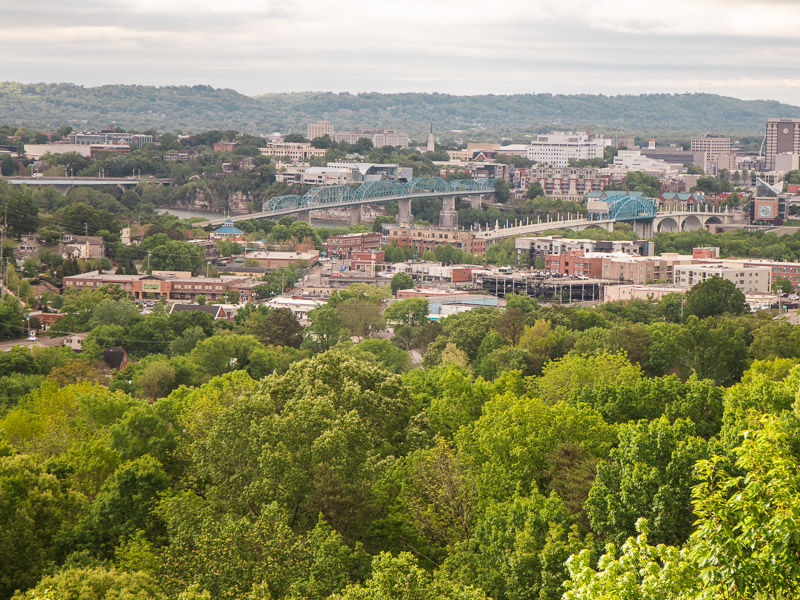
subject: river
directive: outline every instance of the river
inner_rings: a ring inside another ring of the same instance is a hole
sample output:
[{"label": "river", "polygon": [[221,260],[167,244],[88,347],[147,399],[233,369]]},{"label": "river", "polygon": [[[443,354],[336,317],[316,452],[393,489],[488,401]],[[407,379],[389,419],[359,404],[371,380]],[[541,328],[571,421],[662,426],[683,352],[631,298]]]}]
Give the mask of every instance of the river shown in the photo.
[{"label": "river", "polygon": [[[195,217],[211,220],[216,220],[224,217],[224,213],[198,210],[164,208],[157,208],[157,212],[161,214],[171,214],[183,219],[189,219]],[[342,221],[321,219],[312,219],[311,224],[316,228],[332,228],[347,227],[347,223]]]}]

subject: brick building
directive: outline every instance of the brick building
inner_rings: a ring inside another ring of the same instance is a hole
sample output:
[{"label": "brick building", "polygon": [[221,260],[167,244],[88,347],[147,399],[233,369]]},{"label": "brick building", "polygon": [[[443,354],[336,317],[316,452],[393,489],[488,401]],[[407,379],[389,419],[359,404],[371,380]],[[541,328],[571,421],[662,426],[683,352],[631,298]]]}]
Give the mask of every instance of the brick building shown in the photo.
[{"label": "brick building", "polygon": [[63,278],[64,289],[72,288],[79,291],[85,289],[96,289],[106,284],[117,285],[136,299],[148,297],[158,298],[163,296],[168,300],[194,300],[201,295],[210,301],[218,300],[237,284],[248,282],[250,277],[193,277],[187,272],[160,272],[149,275],[125,275],[94,271]]},{"label": "brick building", "polygon": [[328,237],[325,245],[328,253],[343,257],[349,257],[352,252],[361,252],[380,248],[382,241],[381,233],[371,232],[332,236]]},{"label": "brick building", "polygon": [[440,229],[397,225],[384,225],[386,244],[394,242],[399,246],[405,248],[416,248],[420,257],[426,250],[434,250],[437,246],[448,245],[472,254],[485,255],[487,244],[485,240],[476,237],[472,232],[447,230]]}]

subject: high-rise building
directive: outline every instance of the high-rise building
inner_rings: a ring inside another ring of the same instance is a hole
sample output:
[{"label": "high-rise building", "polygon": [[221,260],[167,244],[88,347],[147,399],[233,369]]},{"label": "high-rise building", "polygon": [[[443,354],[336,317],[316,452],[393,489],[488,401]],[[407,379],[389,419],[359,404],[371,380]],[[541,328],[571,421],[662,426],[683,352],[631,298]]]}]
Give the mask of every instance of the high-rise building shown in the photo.
[{"label": "high-rise building", "polygon": [[334,133],[334,129],[331,123],[326,120],[320,120],[315,123],[312,123],[307,126],[307,139],[312,140],[318,137],[322,137],[327,135],[333,140]]},{"label": "high-rise building", "polygon": [[701,138],[691,138],[691,152],[703,152],[706,156],[706,166],[704,170],[708,173],[716,175],[720,171],[724,169],[731,170],[731,147],[730,138],[707,134]]},{"label": "high-rise building", "polygon": [[800,119],[768,118],[766,126],[765,161],[765,166],[767,170],[775,170],[775,158],[777,154],[787,153],[800,154]]}]

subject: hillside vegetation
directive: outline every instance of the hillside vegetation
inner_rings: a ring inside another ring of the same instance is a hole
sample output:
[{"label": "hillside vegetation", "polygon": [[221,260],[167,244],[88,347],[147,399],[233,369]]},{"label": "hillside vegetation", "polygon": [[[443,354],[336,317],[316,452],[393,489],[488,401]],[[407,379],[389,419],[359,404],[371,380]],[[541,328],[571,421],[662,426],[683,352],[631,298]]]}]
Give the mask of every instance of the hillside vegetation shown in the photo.
[{"label": "hillside vegetation", "polygon": [[775,101],[747,101],[710,94],[652,94],[636,96],[572,95],[539,94],[460,96],[445,94],[404,93],[400,94],[307,92],[272,94],[250,97],[229,89],[216,89],[209,86],[167,86],[109,85],[89,88],[70,84],[27,84],[0,82],[0,123],[33,127],[56,127],[66,123],[78,128],[98,128],[114,122],[126,128],[189,132],[214,128],[260,133],[272,131],[304,131],[307,123],[326,116],[339,130],[361,126],[392,127],[407,131],[419,139],[424,139],[428,123],[432,121],[439,134],[446,137],[451,130],[513,134],[560,128],[592,127],[634,132],[674,132],[691,133],[720,132],[760,136],[768,117],[800,117],[800,108]]}]

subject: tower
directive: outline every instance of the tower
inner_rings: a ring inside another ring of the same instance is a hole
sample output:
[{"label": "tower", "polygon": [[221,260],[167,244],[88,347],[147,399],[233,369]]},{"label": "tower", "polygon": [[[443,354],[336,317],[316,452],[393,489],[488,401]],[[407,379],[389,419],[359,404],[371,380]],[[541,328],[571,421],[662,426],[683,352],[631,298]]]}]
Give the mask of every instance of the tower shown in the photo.
[{"label": "tower", "polygon": [[426,151],[429,152],[434,152],[435,150],[435,143],[432,126],[432,121],[430,127],[430,132],[428,137]]}]

